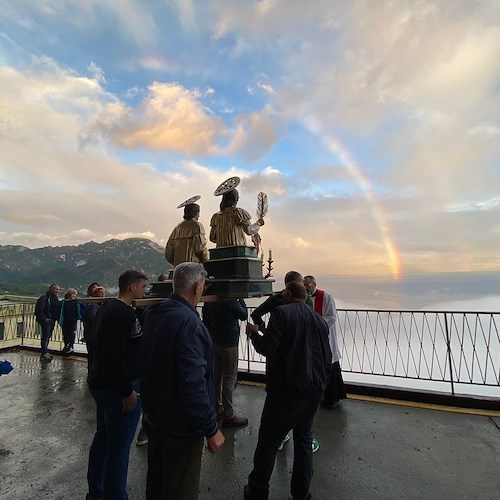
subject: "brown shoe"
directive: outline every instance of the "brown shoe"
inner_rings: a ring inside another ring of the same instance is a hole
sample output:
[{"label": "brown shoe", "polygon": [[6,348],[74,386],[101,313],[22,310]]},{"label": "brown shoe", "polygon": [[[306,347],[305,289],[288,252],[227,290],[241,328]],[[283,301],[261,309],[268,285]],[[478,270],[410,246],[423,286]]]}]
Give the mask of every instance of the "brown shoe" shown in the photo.
[{"label": "brown shoe", "polygon": [[224,419],[223,422],[223,427],[227,428],[234,427],[232,428],[239,427],[243,427],[247,425],[248,425],[248,418],[244,417],[234,416],[230,419]]}]

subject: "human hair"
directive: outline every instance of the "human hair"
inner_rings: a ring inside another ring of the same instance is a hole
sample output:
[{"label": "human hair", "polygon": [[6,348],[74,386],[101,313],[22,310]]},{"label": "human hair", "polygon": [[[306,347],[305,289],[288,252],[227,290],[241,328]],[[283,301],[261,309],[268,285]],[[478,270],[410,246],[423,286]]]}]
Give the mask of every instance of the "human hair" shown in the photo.
[{"label": "human hair", "polygon": [[194,218],[199,215],[200,211],[200,207],[198,204],[194,203],[193,204],[189,204],[184,207],[184,213],[183,217],[185,220],[189,220]]},{"label": "human hair", "polygon": [[223,194],[222,199],[220,205],[220,210],[224,210],[226,208],[234,207],[236,206],[239,199],[239,194],[236,188],[232,190],[227,192]]},{"label": "human hair", "polygon": [[168,280],[169,273],[163,273],[159,275],[157,279],[158,282],[162,282]]},{"label": "human hair", "polygon": [[306,279],[311,283],[316,286],[316,281],[315,277],[311,275],[306,275],[308,276],[304,276],[304,280]]},{"label": "human hair", "polygon": [[55,283],[52,283],[49,287],[48,289],[51,293],[53,290],[53,289],[57,287],[58,289],[59,287],[59,285]]},{"label": "human hair", "polygon": [[293,300],[298,301],[305,301],[307,296],[307,292],[305,286],[301,282],[295,281],[291,281],[286,284],[284,295],[286,301],[287,296]]},{"label": "human hair", "polygon": [[290,282],[294,281],[299,282],[303,282],[303,278],[301,274],[299,272],[295,271],[289,271],[285,276],[284,281],[285,285]]},{"label": "human hair", "polygon": [[139,271],[135,270],[128,270],[120,275],[119,280],[119,292],[122,293],[126,292],[129,286],[142,280],[148,280],[147,276],[143,273]]},{"label": "human hair", "polygon": [[177,265],[174,270],[173,277],[173,292],[177,294],[182,293],[190,289],[194,285],[205,280],[207,273],[204,267],[201,263],[191,262],[185,262]]},{"label": "human hair", "polygon": [[95,282],[90,283],[87,288],[87,296],[90,297],[92,296],[92,293],[95,288],[99,286],[99,283],[94,281]]},{"label": "human hair", "polygon": [[[105,288],[102,286],[96,286],[92,289],[90,297],[101,297],[105,296]],[[102,296],[101,294],[102,292]]]},{"label": "human hair", "polygon": [[69,299],[71,295],[77,295],[77,290],[73,288],[68,288],[70,289],[67,289],[64,295],[64,299]]}]

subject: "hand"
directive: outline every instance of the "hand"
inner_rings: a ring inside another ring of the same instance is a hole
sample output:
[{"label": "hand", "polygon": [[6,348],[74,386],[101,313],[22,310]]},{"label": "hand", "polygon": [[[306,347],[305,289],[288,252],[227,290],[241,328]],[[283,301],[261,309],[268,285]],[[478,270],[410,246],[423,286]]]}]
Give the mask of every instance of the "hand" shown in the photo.
[{"label": "hand", "polygon": [[259,327],[256,325],[251,323],[247,323],[246,328],[246,333],[248,337],[250,337],[252,333],[259,331]]},{"label": "hand", "polygon": [[223,445],[225,441],[225,437],[224,436],[220,430],[218,430],[216,434],[210,438],[207,438],[207,443],[208,451],[213,454],[219,451]]},{"label": "hand", "polygon": [[137,399],[139,395],[141,394],[133,390],[131,394],[128,396],[124,398],[122,398],[122,412],[131,412],[135,407],[137,403]]}]

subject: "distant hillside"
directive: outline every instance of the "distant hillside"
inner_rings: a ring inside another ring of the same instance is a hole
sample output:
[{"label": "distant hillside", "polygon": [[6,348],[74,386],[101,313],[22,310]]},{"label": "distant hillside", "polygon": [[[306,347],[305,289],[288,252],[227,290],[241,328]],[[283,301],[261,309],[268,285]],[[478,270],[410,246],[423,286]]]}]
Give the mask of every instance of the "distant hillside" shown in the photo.
[{"label": "distant hillside", "polygon": [[117,287],[117,281],[120,274],[127,269],[136,269],[145,273],[151,280],[155,280],[157,276],[171,267],[164,257],[163,248],[148,239],[131,238],[124,240],[113,239],[100,244],[91,242],[76,246],[48,247],[33,249],[21,246],[0,246],[0,293],[6,292],[20,294],[37,295],[43,292],[50,283],[57,283],[63,288],[73,287],[83,294],[90,282],[97,281],[107,287]]}]

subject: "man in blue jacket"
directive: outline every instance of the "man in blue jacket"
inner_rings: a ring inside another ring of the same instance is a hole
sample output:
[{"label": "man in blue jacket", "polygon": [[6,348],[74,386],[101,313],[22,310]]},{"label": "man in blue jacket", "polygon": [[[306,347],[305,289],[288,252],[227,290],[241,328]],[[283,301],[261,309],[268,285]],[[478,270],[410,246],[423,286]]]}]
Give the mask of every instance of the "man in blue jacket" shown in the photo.
[{"label": "man in blue jacket", "polygon": [[49,352],[49,343],[56,323],[60,316],[61,306],[58,297],[60,290],[59,284],[51,284],[47,292],[38,299],[35,308],[35,314],[37,323],[39,323],[41,327],[41,360],[49,362],[52,360],[52,356]]},{"label": "man in blue jacket", "polygon": [[144,424],[148,437],[148,466],[146,499],[169,498],[187,500],[196,500],[198,495],[202,451],[205,437],[210,452],[215,453],[223,446],[224,438],[218,427],[215,406],[215,395],[212,364],[212,343],[209,333],[203,324],[195,308],[204,290],[206,272],[201,263],[185,262],[175,267],[173,278],[173,294],[159,305],[151,307],[146,313],[143,329],[144,333],[141,358],[141,393],[143,405]]}]

